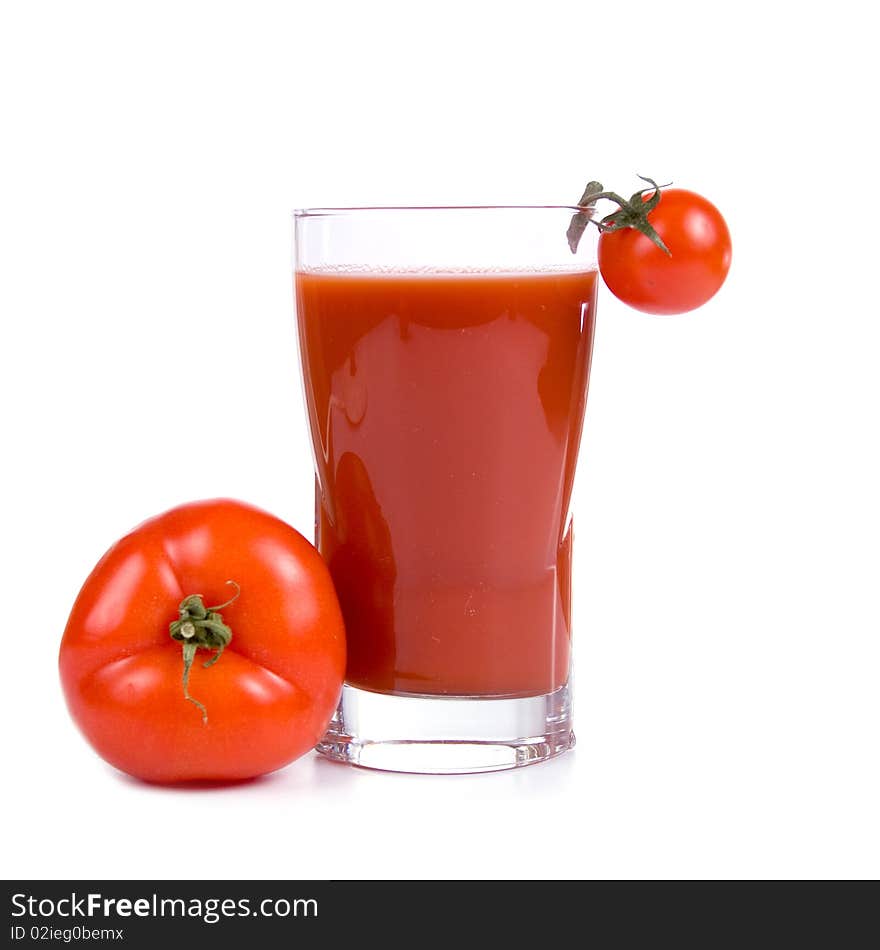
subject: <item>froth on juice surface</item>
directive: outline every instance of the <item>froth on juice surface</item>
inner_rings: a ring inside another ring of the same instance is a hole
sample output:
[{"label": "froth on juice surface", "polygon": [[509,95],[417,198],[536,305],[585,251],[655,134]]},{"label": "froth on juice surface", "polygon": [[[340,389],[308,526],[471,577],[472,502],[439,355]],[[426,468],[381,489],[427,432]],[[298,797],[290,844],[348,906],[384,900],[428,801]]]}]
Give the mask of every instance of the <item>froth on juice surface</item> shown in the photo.
[{"label": "froth on juice surface", "polygon": [[300,272],[296,274],[297,313],[308,408],[316,452],[316,544],[329,565],[344,613],[348,646],[347,683],[367,689],[393,693],[471,696],[523,696],[544,694],[565,684],[569,671],[571,631],[571,494],[586,397],[593,338],[596,272],[534,272],[388,273]]}]

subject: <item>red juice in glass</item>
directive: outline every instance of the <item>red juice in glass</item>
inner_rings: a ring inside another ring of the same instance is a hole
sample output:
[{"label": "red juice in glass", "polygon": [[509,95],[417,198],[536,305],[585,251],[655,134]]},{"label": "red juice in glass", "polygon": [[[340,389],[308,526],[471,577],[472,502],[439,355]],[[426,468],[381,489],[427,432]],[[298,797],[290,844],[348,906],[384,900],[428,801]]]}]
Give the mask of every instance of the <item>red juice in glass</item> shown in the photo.
[{"label": "red juice in glass", "polygon": [[[432,771],[468,771],[521,764],[562,751],[571,744],[567,694],[571,645],[571,497],[589,374],[595,314],[596,270],[564,259],[562,265],[511,268],[470,266],[299,266],[295,277],[300,349],[316,464],[316,542],[334,578],[346,624],[348,660],[344,701],[321,750],[334,757],[383,768]],[[564,726],[548,739],[547,719]],[[565,252],[564,228],[556,234]]]}]

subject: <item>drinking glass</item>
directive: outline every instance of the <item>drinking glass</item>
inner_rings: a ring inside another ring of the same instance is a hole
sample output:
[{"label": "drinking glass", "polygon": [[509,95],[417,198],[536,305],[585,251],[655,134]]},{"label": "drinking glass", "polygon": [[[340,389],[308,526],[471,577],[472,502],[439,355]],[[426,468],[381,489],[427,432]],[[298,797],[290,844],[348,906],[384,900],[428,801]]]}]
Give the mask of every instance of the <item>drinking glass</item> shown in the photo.
[{"label": "drinking glass", "polygon": [[299,345],[316,471],[316,543],[334,578],[346,625],[348,655],[346,678],[338,710],[317,750],[333,759],[365,767],[412,772],[477,772],[527,765],[562,753],[573,746],[570,697],[572,523],[570,505],[591,361],[596,291],[596,228],[587,228],[574,253],[565,236],[576,207],[524,207],[328,208],[295,212],[295,290]]}]

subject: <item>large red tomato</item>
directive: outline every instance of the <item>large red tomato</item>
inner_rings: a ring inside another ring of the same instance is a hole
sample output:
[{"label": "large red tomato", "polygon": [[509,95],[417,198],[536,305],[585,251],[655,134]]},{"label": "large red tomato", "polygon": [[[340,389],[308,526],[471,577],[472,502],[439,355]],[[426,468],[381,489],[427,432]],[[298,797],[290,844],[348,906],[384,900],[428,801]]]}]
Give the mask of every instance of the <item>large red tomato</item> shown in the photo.
[{"label": "large red tomato", "polygon": [[[316,549],[290,526],[257,508],[226,499],[186,504],[145,522],[110,548],[88,577],[72,609],[60,649],[60,673],[67,704],[76,723],[99,754],[117,768],[148,781],[238,780],[278,769],[312,748],[328,724],[341,690],[346,662],[343,620],[329,573]],[[185,697],[184,671],[187,649],[191,660]]]}]

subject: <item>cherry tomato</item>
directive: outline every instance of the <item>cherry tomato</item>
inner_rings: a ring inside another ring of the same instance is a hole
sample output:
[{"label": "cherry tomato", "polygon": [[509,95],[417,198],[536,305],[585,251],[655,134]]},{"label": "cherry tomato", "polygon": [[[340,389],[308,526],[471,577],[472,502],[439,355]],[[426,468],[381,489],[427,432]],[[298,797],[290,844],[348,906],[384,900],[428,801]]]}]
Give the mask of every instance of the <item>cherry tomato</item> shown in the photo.
[{"label": "cherry tomato", "polygon": [[[340,695],[345,663],[345,643],[342,616],[328,570],[315,548],[291,527],[261,510],[228,499],[186,504],[145,522],[110,548],[86,580],[73,607],[60,648],[60,678],[71,715],[93,748],[113,766],[147,781],[240,780],[278,769],[312,748],[324,732]],[[220,639],[194,651],[185,696],[183,677],[188,628],[177,622],[178,639],[171,638],[171,623],[182,620],[181,605],[186,599],[194,611],[190,629]],[[231,631],[231,640],[212,665],[223,637],[221,628]],[[203,618],[198,603],[221,619],[213,625]]]},{"label": "cherry tomato", "polygon": [[[668,255],[645,235],[630,227],[602,233],[599,240],[598,257],[600,273],[612,293],[629,306],[651,314],[674,314],[686,312],[702,305],[716,293],[726,278],[731,261],[731,239],[726,223],[716,207],[698,194],[682,189],[664,189],[658,205],[648,215],[648,220],[670,251]],[[646,201],[653,191],[643,196]]]}]

